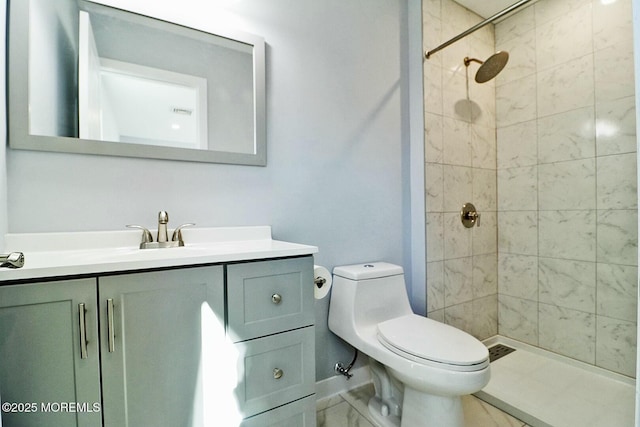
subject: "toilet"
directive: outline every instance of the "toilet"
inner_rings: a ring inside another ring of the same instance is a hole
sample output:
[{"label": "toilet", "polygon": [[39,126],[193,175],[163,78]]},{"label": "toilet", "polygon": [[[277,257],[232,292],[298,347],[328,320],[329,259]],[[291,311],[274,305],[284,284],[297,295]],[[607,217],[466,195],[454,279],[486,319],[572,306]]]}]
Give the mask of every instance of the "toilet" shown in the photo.
[{"label": "toilet", "polygon": [[375,392],[368,405],[371,416],[383,427],[465,427],[460,396],[480,391],[490,380],[489,354],[487,348],[474,337],[456,328],[413,313],[407,295],[402,267],[384,262],[335,267],[333,271],[333,284],[328,321],[330,330],[359,351],[369,356],[370,366]]}]

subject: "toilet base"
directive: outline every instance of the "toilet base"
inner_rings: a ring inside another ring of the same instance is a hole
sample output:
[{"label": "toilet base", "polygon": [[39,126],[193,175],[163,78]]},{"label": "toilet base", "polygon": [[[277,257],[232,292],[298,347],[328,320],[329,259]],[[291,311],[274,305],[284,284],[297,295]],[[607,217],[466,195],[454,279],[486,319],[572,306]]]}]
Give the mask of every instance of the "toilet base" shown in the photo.
[{"label": "toilet base", "polygon": [[460,396],[440,396],[427,394],[405,387],[401,418],[392,414],[382,415],[389,411],[384,409],[384,404],[379,397],[373,396],[368,403],[369,413],[378,427],[464,427],[464,416]]},{"label": "toilet base", "polygon": [[464,427],[464,418],[461,399],[461,396],[443,396],[428,394],[405,387],[402,409],[401,427]]},{"label": "toilet base", "polygon": [[400,417],[390,414],[386,416],[382,414],[389,411],[383,409],[384,404],[383,404],[380,398],[373,396],[368,403],[369,414],[373,419],[378,427],[401,427],[401,422]]}]

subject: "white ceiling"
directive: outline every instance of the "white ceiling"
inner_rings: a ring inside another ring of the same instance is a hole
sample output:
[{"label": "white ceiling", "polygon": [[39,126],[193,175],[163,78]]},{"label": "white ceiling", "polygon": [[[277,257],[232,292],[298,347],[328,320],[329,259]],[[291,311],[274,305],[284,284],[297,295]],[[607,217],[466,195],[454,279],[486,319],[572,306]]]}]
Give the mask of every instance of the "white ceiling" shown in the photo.
[{"label": "white ceiling", "polygon": [[470,10],[485,18],[487,18],[505,9],[515,3],[516,3],[516,0],[455,0],[456,2]]}]

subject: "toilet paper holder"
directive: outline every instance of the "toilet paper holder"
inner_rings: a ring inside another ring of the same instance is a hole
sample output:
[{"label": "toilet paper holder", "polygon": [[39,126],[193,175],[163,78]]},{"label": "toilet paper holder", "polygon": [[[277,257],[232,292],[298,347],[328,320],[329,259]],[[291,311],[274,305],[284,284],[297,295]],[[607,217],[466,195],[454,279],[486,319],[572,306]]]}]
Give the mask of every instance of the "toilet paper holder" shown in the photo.
[{"label": "toilet paper holder", "polygon": [[325,267],[314,265],[313,274],[314,291],[313,291],[315,299],[322,299],[329,295],[332,285],[332,278],[331,274]]},{"label": "toilet paper holder", "polygon": [[321,288],[327,282],[326,278],[319,276],[314,279],[314,284],[319,288]]}]

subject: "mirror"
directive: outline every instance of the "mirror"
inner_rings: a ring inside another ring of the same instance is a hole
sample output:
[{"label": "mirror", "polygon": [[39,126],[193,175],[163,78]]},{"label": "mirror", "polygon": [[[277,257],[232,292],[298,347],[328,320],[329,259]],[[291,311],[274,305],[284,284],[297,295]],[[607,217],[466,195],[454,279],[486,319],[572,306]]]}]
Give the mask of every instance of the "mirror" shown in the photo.
[{"label": "mirror", "polygon": [[265,90],[265,44],[261,37],[233,30],[218,31],[214,34],[83,0],[10,0],[8,32],[8,89],[9,143],[12,148],[21,149],[253,165],[266,165]]}]

